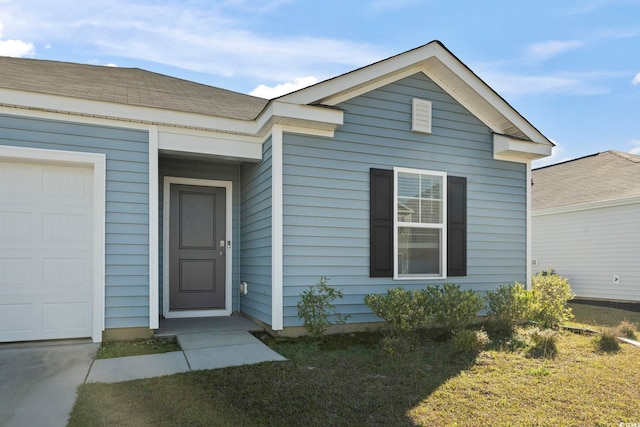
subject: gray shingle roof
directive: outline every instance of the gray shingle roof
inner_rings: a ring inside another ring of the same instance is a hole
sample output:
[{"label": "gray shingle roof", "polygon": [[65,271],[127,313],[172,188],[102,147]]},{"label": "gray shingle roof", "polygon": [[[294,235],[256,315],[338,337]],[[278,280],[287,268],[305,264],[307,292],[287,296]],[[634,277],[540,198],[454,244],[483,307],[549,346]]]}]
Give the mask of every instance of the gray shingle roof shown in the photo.
[{"label": "gray shingle roof", "polygon": [[83,99],[165,109],[234,119],[249,120],[255,119],[268,102],[267,100],[223,89],[163,75],[136,68],[107,67],[54,61],[4,57],[0,57],[0,88],[12,89],[31,92],[66,96]]},{"label": "gray shingle roof", "polygon": [[611,150],[581,158],[533,170],[532,205],[533,210],[626,198],[640,196],[640,156]]}]

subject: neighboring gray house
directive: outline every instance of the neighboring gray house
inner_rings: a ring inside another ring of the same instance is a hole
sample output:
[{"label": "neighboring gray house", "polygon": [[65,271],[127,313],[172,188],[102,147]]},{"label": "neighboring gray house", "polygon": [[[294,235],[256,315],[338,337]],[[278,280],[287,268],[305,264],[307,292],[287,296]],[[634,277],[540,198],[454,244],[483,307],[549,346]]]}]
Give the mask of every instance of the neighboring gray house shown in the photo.
[{"label": "neighboring gray house", "polygon": [[629,301],[640,301],[640,156],[612,150],[533,170],[533,240],[534,273],[552,267],[560,274],[568,278],[574,292],[580,298]]},{"label": "neighboring gray house", "polygon": [[[301,292],[327,275],[331,285],[345,292],[337,310],[349,315],[352,329],[377,319],[363,303],[364,295],[400,285],[411,289],[451,281],[481,292],[502,284],[527,280],[530,274],[529,240],[531,161],[549,155],[553,144],[439,42],[432,43],[270,101],[136,69],[115,68],[26,59],[0,58],[0,342],[60,338],[147,335],[158,327],[160,317],[227,316],[239,311],[278,333],[295,335],[302,324],[295,309]],[[240,291],[240,282],[247,282],[247,295]]]}]

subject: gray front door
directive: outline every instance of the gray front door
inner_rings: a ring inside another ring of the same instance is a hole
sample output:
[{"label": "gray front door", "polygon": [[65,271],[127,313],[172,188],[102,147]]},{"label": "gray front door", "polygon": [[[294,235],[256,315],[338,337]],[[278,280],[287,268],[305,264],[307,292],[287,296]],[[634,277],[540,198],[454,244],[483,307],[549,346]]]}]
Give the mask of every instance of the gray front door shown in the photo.
[{"label": "gray front door", "polygon": [[225,295],[226,217],[226,188],[171,184],[170,191],[169,272],[169,310],[200,310],[225,309]]}]

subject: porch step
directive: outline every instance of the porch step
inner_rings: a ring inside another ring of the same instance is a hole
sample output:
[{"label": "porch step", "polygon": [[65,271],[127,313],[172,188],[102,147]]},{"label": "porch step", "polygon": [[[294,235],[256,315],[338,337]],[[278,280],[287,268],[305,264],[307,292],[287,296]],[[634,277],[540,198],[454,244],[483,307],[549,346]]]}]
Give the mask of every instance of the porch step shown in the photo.
[{"label": "porch step", "polygon": [[156,337],[174,337],[181,333],[191,333],[214,332],[220,333],[229,332],[239,332],[243,331],[254,332],[261,332],[265,329],[251,320],[241,315],[231,315],[233,316],[218,317],[180,318],[161,319],[159,327],[155,334]]},{"label": "porch step", "polygon": [[273,361],[283,361],[288,360],[271,349],[247,331],[233,332],[178,333],[177,339],[183,351],[191,370],[214,369]]}]

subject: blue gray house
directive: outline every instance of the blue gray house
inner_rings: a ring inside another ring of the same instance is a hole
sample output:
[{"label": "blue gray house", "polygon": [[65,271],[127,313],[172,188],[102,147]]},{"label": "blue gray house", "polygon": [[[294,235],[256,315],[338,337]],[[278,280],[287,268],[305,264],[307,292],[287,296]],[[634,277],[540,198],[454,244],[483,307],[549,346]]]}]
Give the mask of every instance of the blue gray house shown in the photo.
[{"label": "blue gray house", "polygon": [[531,161],[549,155],[553,144],[439,42],[431,43],[270,101],[137,69],[103,67],[28,59],[0,58],[0,342],[76,337],[143,336],[158,328],[160,318],[247,315],[275,333],[294,334],[301,330],[296,308],[300,293],[324,275],[345,294],[337,310],[351,315],[349,327],[354,329],[378,320],[363,303],[363,295],[401,286],[412,289],[450,281],[480,292],[530,277],[530,203]]}]

